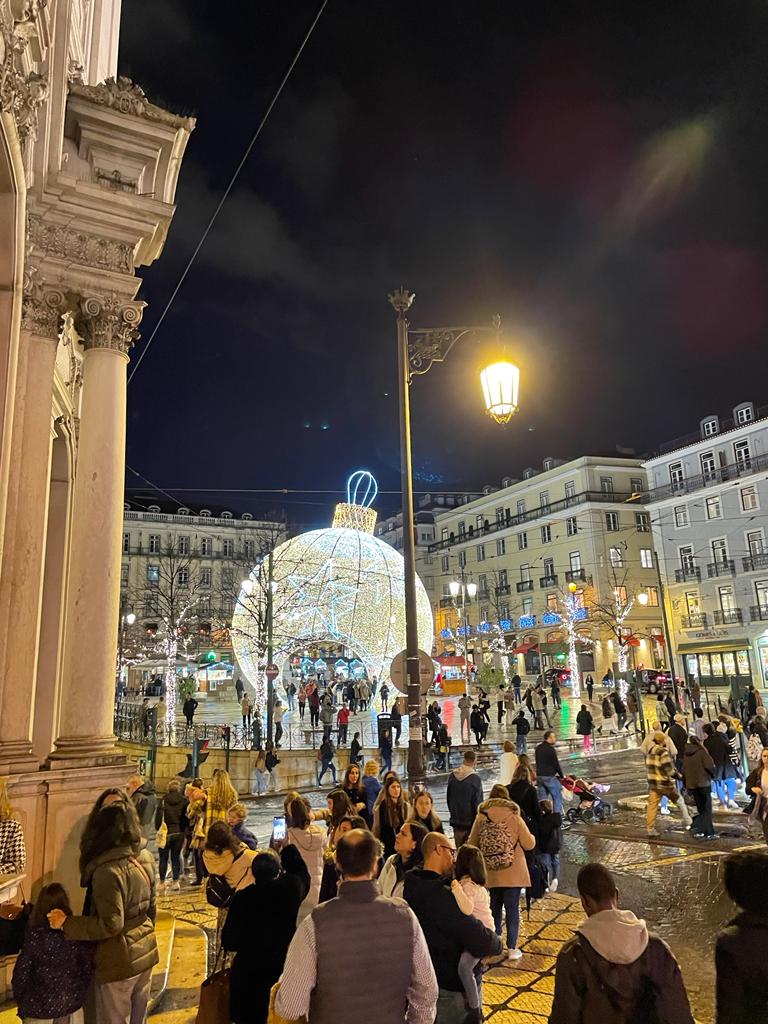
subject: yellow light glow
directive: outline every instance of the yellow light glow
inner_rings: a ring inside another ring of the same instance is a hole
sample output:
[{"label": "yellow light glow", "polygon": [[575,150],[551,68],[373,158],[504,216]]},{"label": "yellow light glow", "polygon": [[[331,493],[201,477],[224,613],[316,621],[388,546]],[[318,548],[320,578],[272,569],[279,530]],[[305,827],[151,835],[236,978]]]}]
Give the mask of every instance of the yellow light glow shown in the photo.
[{"label": "yellow light glow", "polygon": [[575,582],[571,582],[568,584],[568,588],[571,593],[575,593],[576,592],[578,588],[576,583]]},{"label": "yellow light glow", "polygon": [[505,359],[486,366],[481,372],[480,377],[487,414],[498,423],[507,423],[518,410],[519,384],[520,373],[518,367]]},{"label": "yellow light glow", "polygon": [[639,592],[636,597],[638,603],[642,606],[646,606],[649,601],[649,596],[647,592]]}]

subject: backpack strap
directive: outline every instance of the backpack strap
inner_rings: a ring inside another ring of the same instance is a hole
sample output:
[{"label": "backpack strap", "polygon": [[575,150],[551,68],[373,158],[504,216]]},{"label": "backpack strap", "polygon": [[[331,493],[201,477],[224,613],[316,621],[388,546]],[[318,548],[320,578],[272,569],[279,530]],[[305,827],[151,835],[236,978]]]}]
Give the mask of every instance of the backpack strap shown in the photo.
[{"label": "backpack strap", "polygon": [[151,891],[152,889],[152,883],[146,871],[138,859],[134,857],[129,857],[129,863],[133,865],[137,868],[144,878]]}]

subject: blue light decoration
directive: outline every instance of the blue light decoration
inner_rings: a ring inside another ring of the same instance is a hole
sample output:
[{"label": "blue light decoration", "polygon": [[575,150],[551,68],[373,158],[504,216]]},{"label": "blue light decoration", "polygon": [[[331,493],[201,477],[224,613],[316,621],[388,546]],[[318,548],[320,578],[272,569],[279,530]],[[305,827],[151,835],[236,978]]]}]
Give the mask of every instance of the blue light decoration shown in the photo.
[{"label": "blue light decoration", "polygon": [[561,617],[558,613],[552,612],[547,612],[542,615],[542,625],[555,625],[561,623]]},{"label": "blue light decoration", "polygon": [[500,619],[499,625],[500,629],[505,632],[511,631],[513,627],[512,620],[506,618]]},{"label": "blue light decoration", "polygon": [[[378,486],[376,480],[370,472],[365,470],[359,470],[348,477],[346,488],[348,504],[361,506],[367,508],[371,507],[378,493]],[[365,488],[361,498],[361,491],[364,484]]]},{"label": "blue light decoration", "polygon": [[486,621],[479,623],[478,629],[480,633],[490,633],[492,628],[491,623]]},{"label": "blue light decoration", "polygon": [[535,627],[536,621],[536,615],[524,615],[519,617],[518,622],[519,628],[523,629],[527,629]]},{"label": "blue light decoration", "polygon": [[446,627],[441,630],[441,637],[445,639],[449,639],[452,635],[452,631]]},{"label": "blue light decoration", "polygon": [[584,620],[588,618],[588,609],[584,607],[575,610],[573,617],[576,621]]},{"label": "blue light decoration", "polygon": [[315,670],[320,671],[327,669],[327,663],[322,658],[315,660],[314,666]]}]

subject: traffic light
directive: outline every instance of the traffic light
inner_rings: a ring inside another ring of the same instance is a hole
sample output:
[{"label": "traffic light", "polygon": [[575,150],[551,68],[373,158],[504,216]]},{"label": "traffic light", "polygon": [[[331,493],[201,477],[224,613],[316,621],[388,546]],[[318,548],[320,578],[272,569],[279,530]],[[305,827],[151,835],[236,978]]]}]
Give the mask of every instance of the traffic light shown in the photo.
[{"label": "traffic light", "polygon": [[215,651],[209,650],[206,655],[206,661],[211,662],[216,662],[216,656]]}]

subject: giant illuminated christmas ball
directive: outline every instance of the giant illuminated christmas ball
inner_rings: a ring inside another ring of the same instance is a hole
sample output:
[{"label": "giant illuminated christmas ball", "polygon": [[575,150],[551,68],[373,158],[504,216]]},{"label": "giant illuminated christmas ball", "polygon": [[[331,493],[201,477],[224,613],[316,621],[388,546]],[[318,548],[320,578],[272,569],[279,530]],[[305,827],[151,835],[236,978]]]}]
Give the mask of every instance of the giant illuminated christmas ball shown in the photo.
[{"label": "giant illuminated christmas ball", "polygon": [[[404,557],[388,544],[373,535],[377,515],[371,507],[378,488],[370,472],[358,471],[347,482],[347,502],[337,505],[332,528],[309,531],[279,545],[273,553],[271,576],[274,661],[281,669],[286,659],[314,645],[339,644],[364,663],[369,678],[375,675],[381,680],[388,677],[391,661],[405,646]],[[233,647],[239,668],[259,693],[263,671],[266,592],[270,589],[266,559],[253,570],[241,590],[232,623]],[[417,623],[420,648],[431,651],[433,635],[433,620],[429,599],[421,581],[417,578]]]}]

